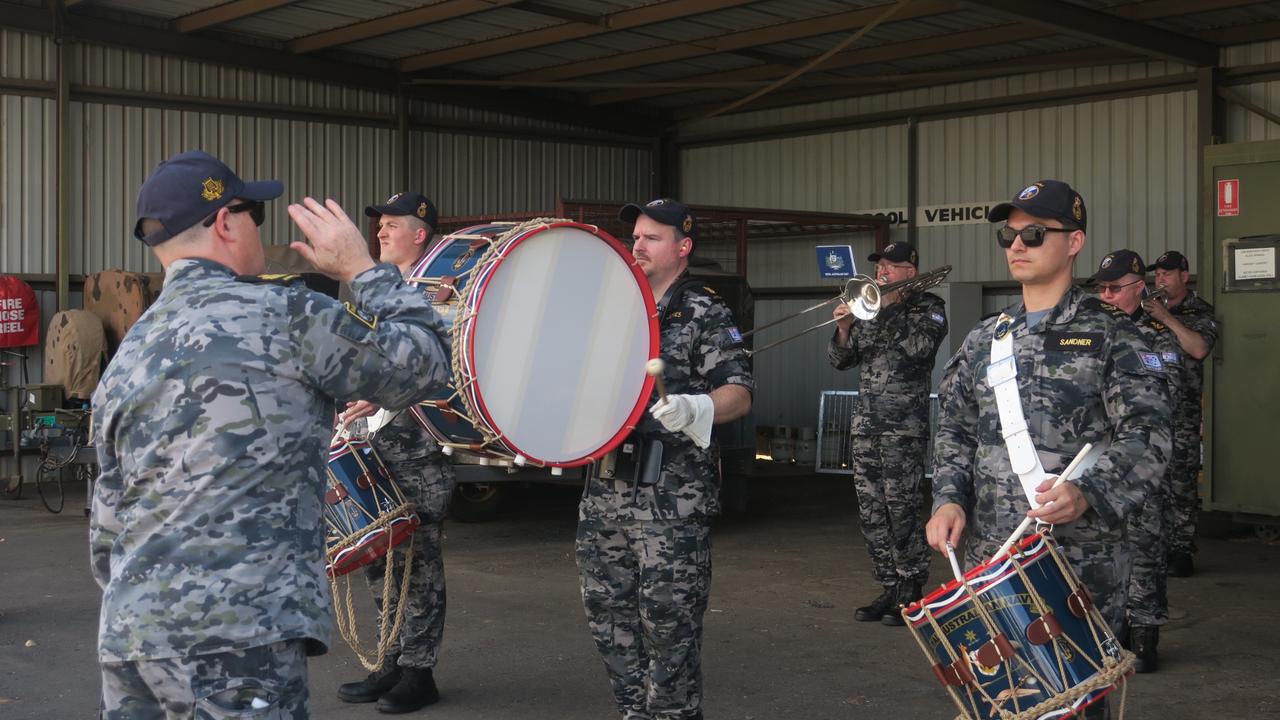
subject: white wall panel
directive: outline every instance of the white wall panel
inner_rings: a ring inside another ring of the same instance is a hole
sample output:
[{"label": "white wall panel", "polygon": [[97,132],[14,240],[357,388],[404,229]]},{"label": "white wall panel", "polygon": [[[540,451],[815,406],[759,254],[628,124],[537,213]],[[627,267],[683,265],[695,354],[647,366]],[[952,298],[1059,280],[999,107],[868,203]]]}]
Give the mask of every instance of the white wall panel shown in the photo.
[{"label": "white wall panel", "polygon": [[0,273],[52,273],[55,269],[54,227],[55,158],[53,141],[55,107],[53,101],[41,98],[4,95],[0,97],[0,164],[3,174],[0,178]]}]

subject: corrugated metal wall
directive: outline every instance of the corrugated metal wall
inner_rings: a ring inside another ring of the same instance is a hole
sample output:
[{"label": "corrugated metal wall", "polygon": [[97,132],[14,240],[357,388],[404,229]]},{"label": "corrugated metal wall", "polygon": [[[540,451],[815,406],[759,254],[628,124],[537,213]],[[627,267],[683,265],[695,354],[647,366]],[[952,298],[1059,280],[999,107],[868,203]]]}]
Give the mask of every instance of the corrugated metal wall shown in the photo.
[{"label": "corrugated metal wall", "polygon": [[[352,118],[345,123],[255,116],[247,109],[237,113],[141,107],[125,99],[69,103],[71,273],[84,274],[111,267],[155,272],[159,265],[131,235],[137,188],[160,160],[184,149],[201,148],[226,160],[243,178],[281,178],[291,200],[307,194],[334,198],[355,215],[366,204],[392,193],[399,164],[393,125],[395,102],[392,95],[115,48],[76,44],[71,54],[71,82],[80,86],[223,101],[265,103],[297,111],[341,112]],[[543,140],[415,130],[410,133],[411,184],[436,198],[444,214],[478,214],[551,209],[557,197],[591,200],[642,199],[653,194],[653,160],[650,148],[568,140]],[[0,270],[9,273],[54,273],[54,103],[48,99],[0,93],[0,164],[5,169],[0,184]],[[0,31],[0,77],[49,81],[55,76],[52,44],[46,36]],[[414,103],[414,118],[505,126],[522,133],[563,130],[568,126],[455,107]],[[262,237],[273,245],[295,237],[282,202],[273,204]]]},{"label": "corrugated metal wall", "polygon": [[[923,206],[975,203],[1009,198],[1028,183],[1048,176],[1068,180],[1084,195],[1089,212],[1089,240],[1076,271],[1086,277],[1109,250],[1129,246],[1150,259],[1169,248],[1193,254],[1196,234],[1195,93],[1181,91],[1047,108],[981,114],[920,123],[918,134],[918,205]],[[682,149],[681,158],[682,193],[689,202],[753,207],[847,212],[906,207],[907,149],[904,125]],[[1049,72],[718,118],[689,125],[686,136],[716,131],[815,121],[837,117],[1122,81],[1185,72],[1184,67],[1162,63],[1144,63],[1089,70]],[[852,388],[856,376],[836,373],[825,368],[825,333],[758,360],[757,415],[761,424],[811,425],[817,409],[816,390]],[[1009,280],[1003,254],[994,243],[990,224],[984,222],[918,228],[923,270],[951,263],[955,268],[949,279],[958,282],[997,282]],[[754,288],[819,284],[811,241],[754,244],[750,250],[750,282]],[[775,316],[800,301],[764,300],[757,303],[757,320]],[[1018,299],[1011,293],[984,297],[984,312],[999,310]],[[869,238],[856,247],[860,263],[868,252]],[[906,228],[897,227],[892,238],[905,240]]]},{"label": "corrugated metal wall", "polygon": [[[1226,111],[1226,141],[1231,143],[1280,139],[1280,126],[1260,116],[1233,104],[1228,104]],[[1224,53],[1224,63],[1231,66],[1266,64],[1280,62],[1280,40],[1228,48]],[[1232,88],[1250,101],[1272,112],[1280,112],[1280,81],[1271,81],[1236,86]]]},{"label": "corrugated metal wall", "polygon": [[[1195,94],[1189,91],[1141,97],[927,122],[920,124],[919,203],[925,205],[1007,199],[1031,182],[1047,177],[1067,181],[1083,195],[1088,213],[1088,242],[1077,262],[1076,275],[1087,277],[1110,250],[1127,247],[1150,259],[1171,248],[1194,256],[1196,208]],[[989,222],[918,229],[922,263],[930,267],[953,264],[952,280],[982,282],[1008,280],[1004,254],[994,242]]]}]

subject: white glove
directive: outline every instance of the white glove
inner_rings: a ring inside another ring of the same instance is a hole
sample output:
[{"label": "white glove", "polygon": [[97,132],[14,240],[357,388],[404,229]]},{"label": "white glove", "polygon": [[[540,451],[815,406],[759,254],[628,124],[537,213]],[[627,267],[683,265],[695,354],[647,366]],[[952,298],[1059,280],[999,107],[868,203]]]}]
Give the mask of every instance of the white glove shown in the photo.
[{"label": "white glove", "polygon": [[666,400],[660,400],[651,407],[650,414],[662,424],[669,432],[682,432],[692,439],[698,447],[705,449],[710,445],[711,434],[714,416],[714,404],[710,396],[705,394],[691,395],[676,394],[666,396]]}]

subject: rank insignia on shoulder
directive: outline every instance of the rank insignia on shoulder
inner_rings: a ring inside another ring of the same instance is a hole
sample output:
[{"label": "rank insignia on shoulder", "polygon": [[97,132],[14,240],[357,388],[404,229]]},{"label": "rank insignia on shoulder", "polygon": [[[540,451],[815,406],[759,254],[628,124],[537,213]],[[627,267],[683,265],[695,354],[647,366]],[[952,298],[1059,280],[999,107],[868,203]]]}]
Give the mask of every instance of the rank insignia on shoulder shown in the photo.
[{"label": "rank insignia on shoulder", "polygon": [[1152,352],[1137,352],[1144,366],[1149,370],[1157,372],[1165,372],[1165,366],[1162,361],[1160,355]]},{"label": "rank insignia on shoulder", "polygon": [[934,311],[930,314],[930,318],[938,324],[943,326],[946,322],[944,313]]},{"label": "rank insignia on shoulder", "polygon": [[241,275],[237,276],[237,280],[243,282],[259,284],[265,284],[290,285],[303,279],[300,274],[260,274],[256,275]]},{"label": "rank insignia on shoulder", "polygon": [[707,286],[703,286],[703,290],[713,297],[719,297],[719,295],[715,289],[711,287]]},{"label": "rank insignia on shoulder", "polygon": [[348,313],[371,330],[376,329],[377,317],[370,317],[363,314],[350,302],[345,302],[344,306]]}]

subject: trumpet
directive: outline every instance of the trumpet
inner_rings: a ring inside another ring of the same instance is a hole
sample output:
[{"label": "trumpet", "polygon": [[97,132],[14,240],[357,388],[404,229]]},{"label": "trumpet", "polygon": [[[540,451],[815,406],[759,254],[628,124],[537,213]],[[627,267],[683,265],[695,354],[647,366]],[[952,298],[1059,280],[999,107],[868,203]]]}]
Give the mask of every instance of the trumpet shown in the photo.
[{"label": "trumpet", "polygon": [[[841,294],[787,316],[761,326],[743,334],[743,338],[840,301],[847,305],[854,316],[861,320],[870,320],[875,318],[881,310],[883,297],[899,290],[902,296],[924,291],[941,283],[952,270],[952,266],[946,265],[909,279],[881,285],[868,275],[858,275],[846,281]],[[812,331],[835,323],[837,319],[833,318],[824,322],[813,325],[797,333],[754,350],[747,350],[748,357],[803,336]]]}]

